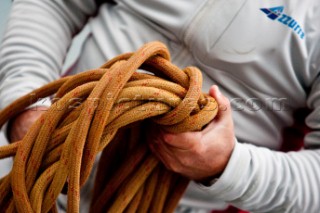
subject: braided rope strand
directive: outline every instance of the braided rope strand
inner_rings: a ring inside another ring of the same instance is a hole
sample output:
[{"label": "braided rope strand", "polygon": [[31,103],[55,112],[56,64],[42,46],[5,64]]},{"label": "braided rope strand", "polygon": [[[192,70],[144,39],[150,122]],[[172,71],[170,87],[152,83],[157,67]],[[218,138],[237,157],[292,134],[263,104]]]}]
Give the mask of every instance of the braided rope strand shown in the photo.
[{"label": "braided rope strand", "polygon": [[[0,179],[0,209],[10,212],[28,213],[33,212],[57,212],[56,201],[61,192],[66,192],[68,196],[68,212],[77,213],[80,208],[80,189],[88,180],[98,155],[102,152],[97,172],[90,212],[173,212],[188,184],[189,180],[164,168],[148,149],[144,131],[151,122],[172,133],[200,130],[214,118],[218,109],[216,101],[208,95],[201,93],[202,77],[200,70],[194,67],[188,67],[182,70],[170,62],[170,55],[167,48],[161,42],[149,42],[135,52],[120,55],[107,62],[99,68],[56,80],[18,99],[0,112],[0,126],[41,98],[54,96],[52,106],[35,122],[21,141],[0,147],[0,159],[14,156],[14,163],[11,172]],[[136,72],[139,68],[150,72],[150,74]],[[159,186],[161,190],[154,188]]]}]

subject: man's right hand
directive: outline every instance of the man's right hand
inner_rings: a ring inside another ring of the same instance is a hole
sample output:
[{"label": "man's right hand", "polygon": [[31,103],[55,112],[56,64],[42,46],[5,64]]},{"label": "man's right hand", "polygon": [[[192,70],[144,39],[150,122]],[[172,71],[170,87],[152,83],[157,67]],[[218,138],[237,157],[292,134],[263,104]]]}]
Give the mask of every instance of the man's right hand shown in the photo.
[{"label": "man's right hand", "polygon": [[157,129],[153,130],[150,130],[150,136],[149,145],[154,154],[161,160],[168,169],[194,180],[205,183],[212,180],[223,172],[229,161],[235,145],[235,139],[234,126],[232,116],[232,109],[229,100],[219,90],[217,86],[212,86],[209,93],[217,102],[219,106],[219,110],[217,115],[203,130],[199,131],[186,132],[174,134]]},{"label": "man's right hand", "polygon": [[48,110],[48,107],[44,106],[38,106],[38,107],[25,110],[19,114],[9,122],[8,130],[8,134],[10,142],[13,142],[21,140],[27,132],[31,126],[42,114]]}]

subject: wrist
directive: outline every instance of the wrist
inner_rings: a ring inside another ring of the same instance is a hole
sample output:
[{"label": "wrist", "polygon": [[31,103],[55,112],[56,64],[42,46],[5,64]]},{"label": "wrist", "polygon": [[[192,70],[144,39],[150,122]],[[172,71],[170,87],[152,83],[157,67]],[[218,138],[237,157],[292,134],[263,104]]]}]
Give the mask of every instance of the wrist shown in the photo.
[{"label": "wrist", "polygon": [[234,152],[235,146],[237,142],[237,140],[234,136],[232,140],[234,142],[230,143],[229,151],[226,152],[222,155],[221,155],[219,163],[215,162],[211,162],[212,165],[213,163],[213,175],[207,176],[208,177],[195,181],[202,185],[205,186],[210,186],[217,182],[218,180],[222,175],[226,169],[232,156]]}]

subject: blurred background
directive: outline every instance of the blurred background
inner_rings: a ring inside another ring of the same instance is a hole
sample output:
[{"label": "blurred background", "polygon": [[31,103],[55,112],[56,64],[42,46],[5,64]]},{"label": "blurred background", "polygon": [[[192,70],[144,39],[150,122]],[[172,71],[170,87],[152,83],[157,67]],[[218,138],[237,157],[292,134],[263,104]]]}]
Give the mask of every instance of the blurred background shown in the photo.
[{"label": "blurred background", "polygon": [[0,40],[2,39],[4,30],[6,23],[7,19],[10,9],[11,4],[11,0],[1,0],[0,3]]},{"label": "blurred background", "polygon": [[[0,3],[0,41],[2,41],[3,35],[5,28],[8,16],[10,11],[11,1],[12,0],[1,0]],[[8,173],[8,172],[11,167],[12,162],[11,161],[10,159],[6,159],[4,160],[0,160],[0,177],[1,177]],[[4,136],[3,131],[1,131],[0,134],[0,146],[7,144],[7,141]]]}]

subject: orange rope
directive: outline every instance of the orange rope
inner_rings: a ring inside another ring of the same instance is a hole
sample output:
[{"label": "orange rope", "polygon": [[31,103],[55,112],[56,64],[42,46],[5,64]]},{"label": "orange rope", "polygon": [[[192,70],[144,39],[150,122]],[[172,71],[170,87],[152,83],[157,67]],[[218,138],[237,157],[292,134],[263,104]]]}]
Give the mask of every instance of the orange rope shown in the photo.
[{"label": "orange rope", "polygon": [[[207,95],[201,93],[202,81],[201,73],[196,67],[187,67],[183,71],[171,63],[168,49],[160,42],[152,42],[145,45],[136,52],[120,55],[109,61],[98,69],[63,78],[48,84],[19,99],[0,112],[0,126],[40,98],[55,95],[52,106],[34,124],[21,141],[0,147],[0,159],[15,156],[12,171],[0,180],[0,209],[7,212],[56,212],[56,199],[61,192],[68,192],[68,212],[79,212],[80,204],[80,189],[88,179],[97,155],[103,150],[98,168],[90,212],[149,212],[173,212],[188,183],[188,180],[163,168],[148,149],[143,132],[150,121],[172,133],[200,130],[214,118],[217,112],[217,105],[214,99]],[[138,73],[136,69],[143,69],[153,73],[149,74]],[[162,189],[156,191],[156,187]]]}]

